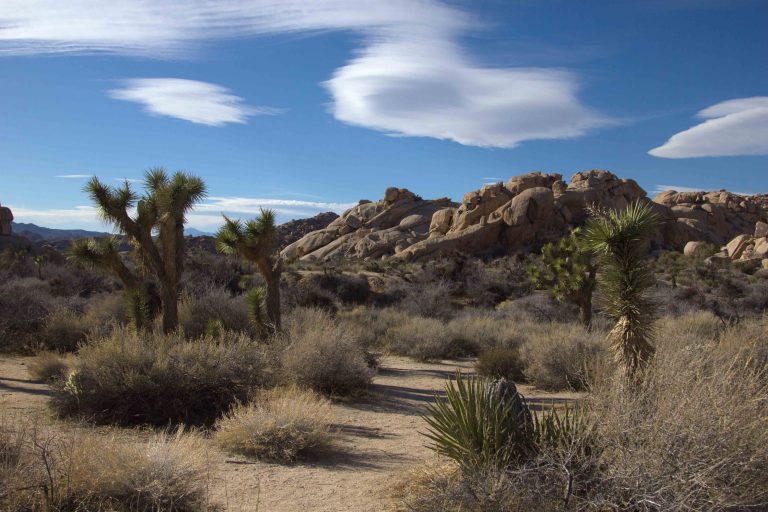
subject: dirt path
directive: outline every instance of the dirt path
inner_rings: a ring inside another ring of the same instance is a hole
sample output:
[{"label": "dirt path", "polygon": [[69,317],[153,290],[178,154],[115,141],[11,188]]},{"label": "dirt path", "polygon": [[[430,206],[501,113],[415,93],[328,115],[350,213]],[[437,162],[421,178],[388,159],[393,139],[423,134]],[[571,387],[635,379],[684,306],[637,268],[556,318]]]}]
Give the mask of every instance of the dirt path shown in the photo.
[{"label": "dirt path", "polygon": [[[289,466],[253,461],[225,454],[211,447],[215,468],[212,478],[211,492],[214,501],[225,504],[228,511],[294,512],[361,512],[386,510],[390,505],[387,498],[391,484],[413,465],[436,458],[419,432],[424,430],[424,405],[441,393],[446,382],[457,370],[470,371],[472,362],[447,361],[437,364],[418,363],[401,357],[385,357],[369,394],[364,400],[334,405],[339,440],[335,449],[314,460],[301,461]],[[47,385],[29,382],[24,358],[0,358],[0,411],[28,415],[44,409],[49,391]],[[573,394],[546,394],[523,385],[521,389],[534,407],[577,397]]]}]

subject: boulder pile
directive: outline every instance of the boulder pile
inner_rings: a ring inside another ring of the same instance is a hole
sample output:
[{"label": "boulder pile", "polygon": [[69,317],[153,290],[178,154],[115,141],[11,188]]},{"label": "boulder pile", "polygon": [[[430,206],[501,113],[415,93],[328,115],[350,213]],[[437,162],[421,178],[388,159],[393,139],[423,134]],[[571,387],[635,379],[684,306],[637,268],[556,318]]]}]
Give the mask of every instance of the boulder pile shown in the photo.
[{"label": "boulder pile", "polygon": [[682,250],[688,241],[699,241],[722,245],[737,235],[752,231],[757,222],[768,223],[766,208],[760,196],[746,197],[723,191],[704,193],[666,191],[651,201],[644,190],[633,180],[620,178],[603,169],[576,173],[567,184],[561,175],[535,172],[514,177],[505,183],[499,182],[466,194],[458,205],[448,199],[424,200],[406,189],[389,188],[379,202],[362,201],[323,229],[312,232],[286,247],[282,254],[289,259],[318,260],[325,261],[344,258],[377,259],[391,257],[404,260],[417,260],[447,255],[457,251],[469,254],[495,250],[510,252],[526,251],[561,236],[584,223],[590,208],[621,209],[634,201],[649,202],[664,220],[655,241],[657,246]]}]

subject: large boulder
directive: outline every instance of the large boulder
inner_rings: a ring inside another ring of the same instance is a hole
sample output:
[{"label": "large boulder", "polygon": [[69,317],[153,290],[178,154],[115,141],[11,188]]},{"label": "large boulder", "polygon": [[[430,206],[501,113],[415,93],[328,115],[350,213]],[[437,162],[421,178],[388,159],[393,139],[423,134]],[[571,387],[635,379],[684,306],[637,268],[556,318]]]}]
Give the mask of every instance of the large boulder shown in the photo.
[{"label": "large boulder", "polygon": [[0,204],[0,236],[12,236],[12,227],[11,223],[14,218],[12,211],[8,207],[4,207]]}]

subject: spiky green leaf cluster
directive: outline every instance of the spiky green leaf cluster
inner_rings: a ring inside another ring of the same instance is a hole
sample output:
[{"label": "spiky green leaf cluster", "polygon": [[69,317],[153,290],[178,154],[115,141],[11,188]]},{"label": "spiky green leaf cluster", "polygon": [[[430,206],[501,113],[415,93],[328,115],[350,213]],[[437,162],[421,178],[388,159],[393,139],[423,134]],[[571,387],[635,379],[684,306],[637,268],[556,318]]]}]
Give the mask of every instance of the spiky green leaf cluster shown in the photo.
[{"label": "spiky green leaf cluster", "polygon": [[561,302],[567,302],[585,286],[592,264],[592,254],[585,249],[579,237],[579,230],[577,229],[556,242],[543,245],[541,254],[528,267],[528,272],[535,287],[539,289],[549,289],[555,299]]},{"label": "spiky green leaf cluster", "polygon": [[446,400],[438,399],[427,407],[429,414],[425,419],[430,428],[425,434],[432,441],[437,452],[450,458],[469,468],[494,466],[504,468],[524,461],[536,454],[535,435],[529,415],[519,414],[512,418],[513,404],[504,400],[500,394],[487,393],[489,381],[479,378],[466,378],[457,373],[457,377],[446,386]]},{"label": "spiky green leaf cluster", "polygon": [[598,257],[601,271],[598,275],[599,286],[605,299],[604,307],[615,318],[630,318],[646,324],[653,319],[655,306],[645,292],[654,284],[652,268],[646,262],[648,251],[648,241],[659,225],[660,218],[647,203],[633,202],[624,210],[607,212],[589,219],[586,226],[585,243]]},{"label": "spiky green leaf cluster", "polygon": [[247,258],[252,260],[263,255],[268,255],[273,251],[277,240],[277,233],[275,212],[270,209],[261,209],[259,216],[245,223],[238,219],[234,219],[224,216],[225,223],[216,234],[216,249],[223,254],[231,254],[240,253]]}]

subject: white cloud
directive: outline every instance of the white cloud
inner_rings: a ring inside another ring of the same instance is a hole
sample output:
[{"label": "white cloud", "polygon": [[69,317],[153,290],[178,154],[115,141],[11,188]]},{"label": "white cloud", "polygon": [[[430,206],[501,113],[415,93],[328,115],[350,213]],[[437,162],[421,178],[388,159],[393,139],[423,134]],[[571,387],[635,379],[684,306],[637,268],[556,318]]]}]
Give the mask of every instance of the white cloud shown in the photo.
[{"label": "white cloud", "polygon": [[[215,230],[223,224],[222,214],[234,217],[248,219],[258,214],[261,208],[275,209],[280,223],[296,218],[310,217],[322,212],[333,211],[340,213],[357,204],[356,202],[346,203],[267,198],[221,197],[209,197],[207,200],[197,205],[187,217],[188,222],[187,226],[206,231]],[[99,218],[97,209],[91,206],[76,206],[70,209],[33,209],[10,205],[16,222],[32,223],[47,227],[60,228],[78,228],[107,231],[112,231],[111,227],[103,223]]]},{"label": "white cloud", "polygon": [[768,97],[751,97],[731,100],[719,103],[699,112],[697,116],[706,120],[704,122],[672,136],[665,144],[649,151],[650,155],[666,158],[679,158],[725,156],[758,155],[768,154]]},{"label": "white cloud", "polygon": [[142,78],[126,80],[122,88],[110,91],[110,96],[116,99],[130,101],[142,104],[147,112],[151,114],[173,117],[204,125],[219,126],[229,123],[245,123],[249,116],[275,114],[280,110],[264,107],[251,107],[245,104],[242,99],[230,93],[228,89],[218,85],[199,81],[174,78]]},{"label": "white cloud", "polygon": [[89,178],[93,175],[85,174],[68,174],[64,175],[56,175],[55,178],[72,179],[84,179]]},{"label": "white cloud", "polygon": [[654,187],[653,192],[657,194],[668,191],[685,192],[699,192],[703,190],[702,188],[696,188],[687,186],[675,185],[669,185],[659,184]]},{"label": "white cloud", "polygon": [[[352,60],[337,70],[324,85],[332,96],[331,113],[342,122],[401,136],[420,136],[451,140],[464,144],[491,147],[513,147],[524,140],[578,137],[610,121],[578,101],[578,78],[570,72],[548,68],[522,67],[492,68],[477,64],[459,44],[460,37],[481,26],[471,15],[436,0],[221,0],[144,0],[101,2],[96,7],[91,0],[4,0],[0,4],[0,54],[78,53],[110,53],[167,58],[188,54],[206,40],[269,34],[347,30],[363,34],[362,46]],[[138,94],[128,90],[122,99],[143,102],[151,112],[207,123],[242,122],[244,115],[225,101],[225,108],[216,107],[222,118],[177,104],[181,99],[157,101],[157,92]]]}]

